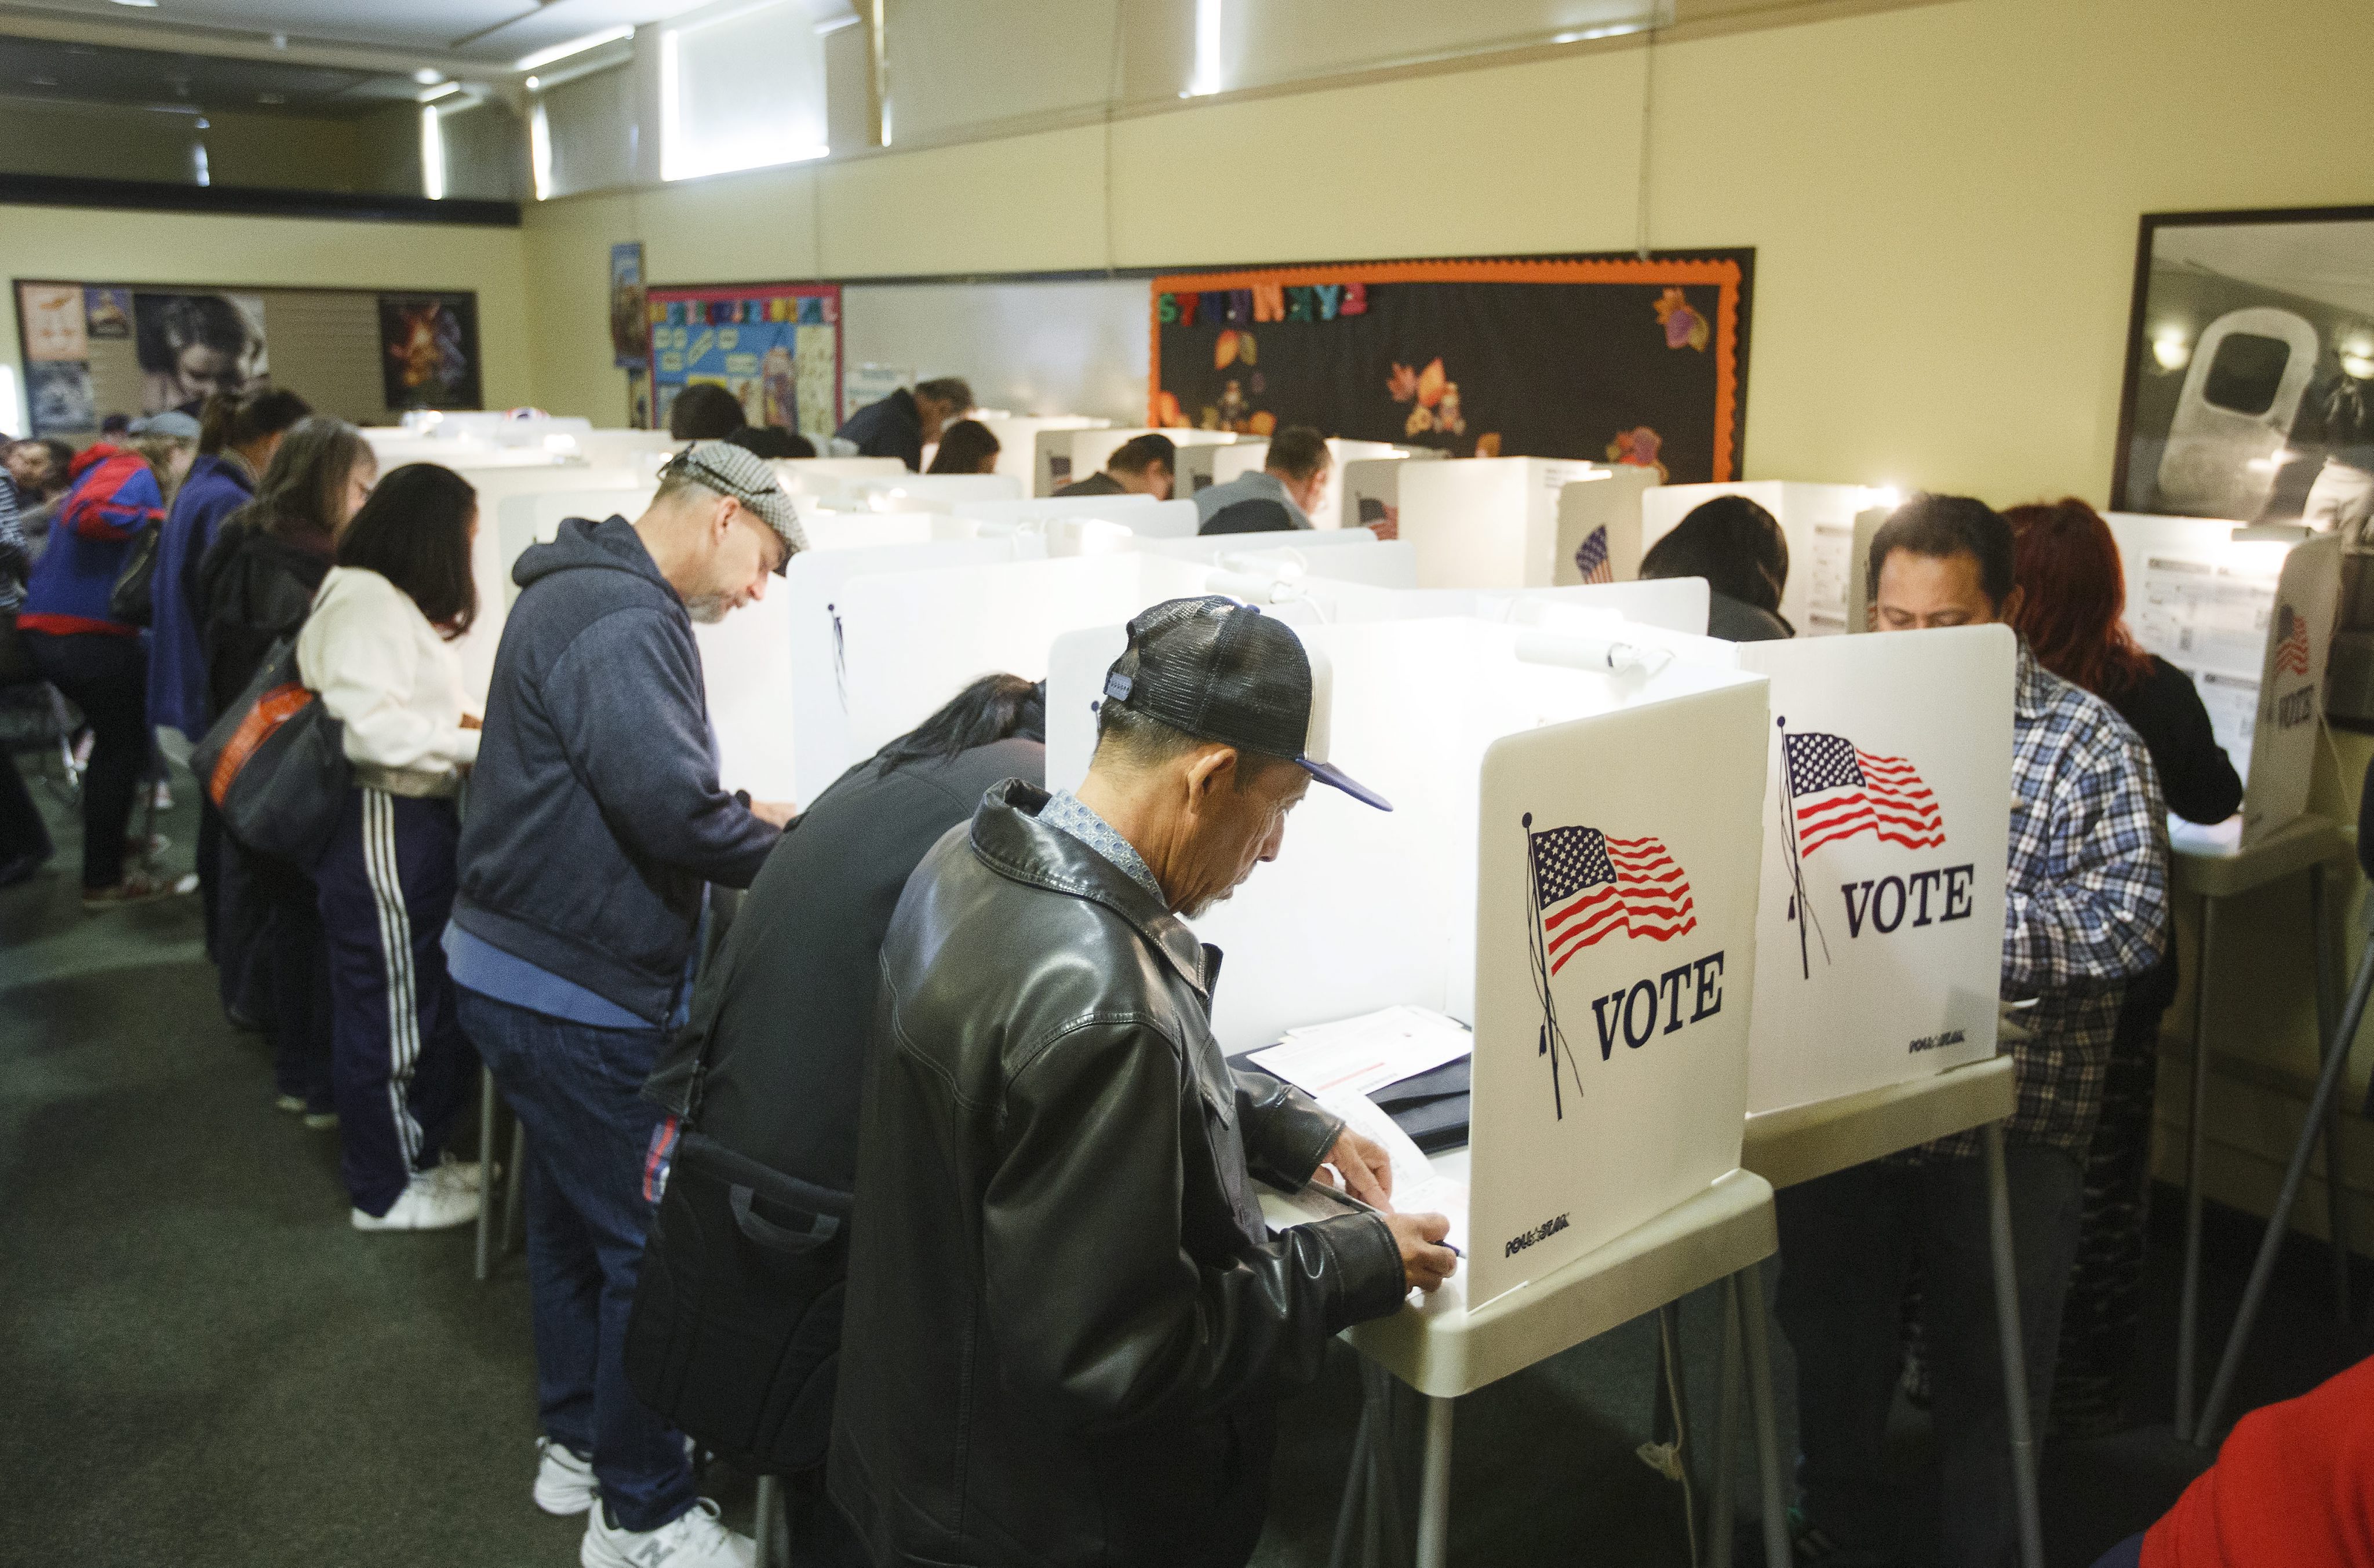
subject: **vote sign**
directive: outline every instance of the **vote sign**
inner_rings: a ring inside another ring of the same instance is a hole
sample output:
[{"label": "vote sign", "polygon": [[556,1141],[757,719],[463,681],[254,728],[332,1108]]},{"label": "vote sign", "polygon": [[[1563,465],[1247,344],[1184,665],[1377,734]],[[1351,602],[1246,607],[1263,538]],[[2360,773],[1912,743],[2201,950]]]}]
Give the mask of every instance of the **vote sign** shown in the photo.
[{"label": "vote sign", "polygon": [[1742,666],[1769,675],[1773,720],[1768,731],[1762,872],[1748,1099],[1750,1114],[1851,1094],[1982,1059],[1994,1053],[2007,856],[2015,639],[2006,627],[1992,626],[1742,645]]},{"label": "vote sign", "polygon": [[1746,1095],[1746,1055],[1755,968],[1766,708],[1761,683],[1739,682],[1501,738],[1486,752],[1480,785],[1468,1302],[1476,1305],[1616,1237],[1702,1189],[1737,1164]]}]

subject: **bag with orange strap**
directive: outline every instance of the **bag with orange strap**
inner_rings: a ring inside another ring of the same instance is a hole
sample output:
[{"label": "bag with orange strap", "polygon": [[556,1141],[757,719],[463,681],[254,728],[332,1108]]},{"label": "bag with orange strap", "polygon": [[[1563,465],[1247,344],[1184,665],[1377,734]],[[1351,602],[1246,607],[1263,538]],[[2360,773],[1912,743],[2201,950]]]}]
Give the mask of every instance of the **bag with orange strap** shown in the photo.
[{"label": "bag with orange strap", "polygon": [[343,748],[343,726],[302,683],[297,668],[294,639],[284,639],[274,646],[236,703],[219,717],[193,753],[191,766],[230,836],[245,848],[310,870],[327,847],[354,779]]}]

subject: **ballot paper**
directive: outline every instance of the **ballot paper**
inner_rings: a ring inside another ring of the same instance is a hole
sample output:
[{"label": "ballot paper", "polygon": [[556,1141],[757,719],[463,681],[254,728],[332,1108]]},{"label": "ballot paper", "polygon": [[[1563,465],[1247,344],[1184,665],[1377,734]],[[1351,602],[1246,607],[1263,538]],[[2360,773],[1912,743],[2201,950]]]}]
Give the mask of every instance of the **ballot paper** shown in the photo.
[{"label": "ballot paper", "polygon": [[1440,1066],[1473,1051],[1473,1033],[1455,1020],[1425,1009],[1403,1004],[1349,1019],[1287,1031],[1281,1045],[1252,1053],[1251,1059],[1262,1070],[1292,1083],[1322,1101],[1335,1094],[1368,1094],[1389,1084]]},{"label": "ballot paper", "polygon": [[[1343,1118],[1347,1128],[1374,1141],[1387,1151],[1393,1176],[1391,1210],[1401,1212],[1440,1212],[1451,1221],[1446,1242],[1464,1253],[1467,1247],[1468,1190],[1465,1184],[1438,1173],[1423,1153],[1390,1117],[1364,1094],[1347,1092],[1318,1097],[1321,1106]],[[1317,1191],[1264,1201],[1264,1207],[1274,1223],[1286,1225],[1334,1217],[1345,1211]]]},{"label": "ballot paper", "polygon": [[1853,553],[1853,526],[1848,524],[1818,523],[1814,529],[1806,635],[1843,635],[1848,629],[1850,579]]}]

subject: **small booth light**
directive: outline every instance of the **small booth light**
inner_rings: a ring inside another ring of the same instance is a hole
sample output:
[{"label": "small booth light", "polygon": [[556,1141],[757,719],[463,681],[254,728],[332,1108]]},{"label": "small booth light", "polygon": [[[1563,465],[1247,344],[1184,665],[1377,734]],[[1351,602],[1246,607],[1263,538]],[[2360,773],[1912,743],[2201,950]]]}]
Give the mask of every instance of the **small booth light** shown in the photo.
[{"label": "small booth light", "polygon": [[2339,364],[2345,373],[2354,379],[2361,380],[2374,380],[2374,339],[2359,338],[2340,345]]}]

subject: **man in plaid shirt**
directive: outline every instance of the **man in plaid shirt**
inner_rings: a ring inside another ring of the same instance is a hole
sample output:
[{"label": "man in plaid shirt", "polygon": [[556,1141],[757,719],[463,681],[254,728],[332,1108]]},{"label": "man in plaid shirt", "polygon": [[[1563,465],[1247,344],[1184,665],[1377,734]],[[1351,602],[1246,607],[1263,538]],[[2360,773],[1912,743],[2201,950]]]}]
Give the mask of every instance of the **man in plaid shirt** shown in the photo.
[{"label": "man in plaid shirt", "polygon": [[[1900,1154],[1785,1189],[1777,1196],[1783,1270],[1776,1308],[1798,1362],[1802,1508],[1793,1524],[1799,1560],[1851,1568],[1894,1563],[1880,1453],[1900,1362],[1900,1307],[1908,1270],[1918,1260],[1941,1488],[1940,1561],[1956,1568],[2003,1568],[2014,1562],[2016,1535],[2007,1420],[1994,1318],[1985,1169],[1976,1129]],[[2030,1410],[2047,1410],[2063,1303],[2077,1242],[2084,1161],[2098,1115],[2121,996],[2127,983],[2153,968],[2168,939],[2168,856],[2161,790],[2143,743],[2105,702],[2045,671],[2021,644],[2016,675],[2010,844],[2001,998],[2033,1004],[2019,1015],[2029,1038],[2013,1047],[2018,1106],[2004,1132],[2007,1174]],[[1873,630],[1894,631],[2005,622],[2016,605],[2011,531],[2003,518],[1974,498],[1921,496],[1897,511],[1875,535],[1868,566]]]}]

